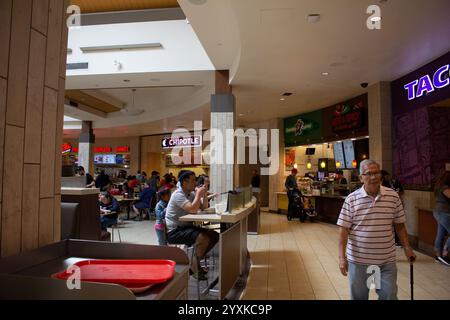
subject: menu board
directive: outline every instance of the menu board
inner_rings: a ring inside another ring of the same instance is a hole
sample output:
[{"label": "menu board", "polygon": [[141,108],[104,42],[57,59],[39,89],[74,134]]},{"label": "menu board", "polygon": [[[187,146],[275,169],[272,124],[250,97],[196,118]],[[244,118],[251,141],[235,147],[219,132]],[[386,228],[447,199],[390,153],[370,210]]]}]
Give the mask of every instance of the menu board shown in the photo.
[{"label": "menu board", "polygon": [[103,155],[103,164],[116,164],[116,155],[112,154],[107,154]]},{"label": "menu board", "polygon": [[342,142],[334,142],[333,145],[334,156],[335,162],[340,162],[341,165],[340,168],[345,168],[345,164],[344,151]]},{"label": "menu board", "polygon": [[345,158],[345,167],[348,169],[353,169],[353,161],[355,160],[355,156],[353,142],[352,140],[345,140],[343,143]]}]

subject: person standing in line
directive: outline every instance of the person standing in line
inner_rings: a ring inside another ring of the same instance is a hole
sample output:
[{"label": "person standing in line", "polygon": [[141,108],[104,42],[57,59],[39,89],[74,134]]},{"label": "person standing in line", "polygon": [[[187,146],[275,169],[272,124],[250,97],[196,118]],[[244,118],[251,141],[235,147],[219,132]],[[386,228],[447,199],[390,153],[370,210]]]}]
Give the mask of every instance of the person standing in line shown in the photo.
[{"label": "person standing in line", "polygon": [[349,277],[351,300],[368,300],[369,294],[368,278],[372,276],[374,269],[379,280],[376,290],[380,300],[397,300],[397,283],[396,250],[394,239],[394,227],[402,243],[405,255],[410,262],[415,261],[415,254],[410,246],[405,225],[406,219],[402,203],[398,195],[394,190],[381,186],[381,174],[379,164],[371,160],[364,160],[360,165],[360,179],[364,186],[350,194],[345,201],[338,219],[337,224],[340,228],[339,247],[339,267],[342,274]]},{"label": "person standing in line", "polygon": [[440,262],[447,266],[450,266],[449,250],[450,246],[450,237],[446,240],[444,245],[443,245],[446,235],[450,234],[450,171],[444,170],[439,176],[435,185],[435,194],[436,200],[433,215],[437,222],[438,226],[435,242],[435,247],[436,261]]}]

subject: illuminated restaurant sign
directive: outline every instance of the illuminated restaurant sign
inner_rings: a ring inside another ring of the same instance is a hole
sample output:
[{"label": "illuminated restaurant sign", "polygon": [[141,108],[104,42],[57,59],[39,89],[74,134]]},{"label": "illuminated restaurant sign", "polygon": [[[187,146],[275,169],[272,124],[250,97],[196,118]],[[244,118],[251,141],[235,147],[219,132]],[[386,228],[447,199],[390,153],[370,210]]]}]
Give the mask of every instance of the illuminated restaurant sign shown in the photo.
[{"label": "illuminated restaurant sign", "polygon": [[120,147],[116,147],[116,152],[119,153],[125,153],[130,152],[130,147],[128,146],[118,146]]},{"label": "illuminated restaurant sign", "polygon": [[192,136],[190,137],[180,137],[172,138],[174,137],[166,138],[162,139],[161,146],[165,149],[179,147],[195,147],[202,146],[202,137],[200,136]]},{"label": "illuminated restaurant sign", "polygon": [[112,148],[110,147],[96,147],[95,150],[96,153],[107,153],[112,152]]},{"label": "illuminated restaurant sign", "polygon": [[63,143],[62,146],[62,154],[64,154],[72,152],[72,147],[70,143]]},{"label": "illuminated restaurant sign", "polygon": [[434,74],[432,78],[428,74],[407,84],[404,87],[408,94],[408,99],[410,101],[423,96],[425,94],[433,93],[436,89],[440,89],[444,88],[450,84],[449,69],[449,63],[439,68]]}]

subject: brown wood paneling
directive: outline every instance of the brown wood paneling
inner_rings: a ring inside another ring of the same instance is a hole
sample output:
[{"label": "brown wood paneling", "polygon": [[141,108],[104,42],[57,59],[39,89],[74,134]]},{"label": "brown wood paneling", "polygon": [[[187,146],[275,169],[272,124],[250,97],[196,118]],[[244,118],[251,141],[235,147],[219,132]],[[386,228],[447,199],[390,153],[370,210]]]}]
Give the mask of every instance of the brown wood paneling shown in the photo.
[{"label": "brown wood paneling", "polygon": [[29,63],[28,88],[27,97],[26,119],[25,142],[25,163],[31,163],[40,164],[41,150],[41,140],[42,118],[43,105],[44,85],[45,62],[46,48],[46,38],[38,32],[32,29],[31,34],[30,49],[31,51]]},{"label": "brown wood paneling", "polygon": [[57,92],[48,88],[44,88],[44,95],[43,122],[42,127],[41,160],[41,172],[40,197],[43,198],[51,197],[54,195],[55,149],[56,118],[57,116],[57,105],[58,97]]},{"label": "brown wood paneling", "polygon": [[3,79],[0,78],[0,203],[2,200],[2,193],[3,165],[4,143],[5,126],[6,104],[7,81]]},{"label": "brown wood paneling", "polygon": [[53,243],[54,236],[53,235],[53,227],[54,221],[53,217],[54,205],[54,198],[49,198],[40,200],[39,215],[39,247],[41,247]]},{"label": "brown wood paneling", "polygon": [[229,83],[229,70],[219,70],[215,72],[215,93],[218,94],[227,94],[232,93],[232,89]]},{"label": "brown wood paneling", "polygon": [[84,92],[80,90],[67,90],[65,96],[69,99],[92,108],[106,113],[110,113],[120,111],[118,107],[99,99]]},{"label": "brown wood paneling", "polygon": [[26,188],[22,198],[22,251],[32,250],[37,248],[39,243],[38,239],[39,229],[39,189],[40,167],[39,165],[24,164],[23,183]]},{"label": "brown wood paneling", "polygon": [[8,73],[9,48],[10,40],[11,22],[12,0],[0,0],[0,45],[1,43],[0,50],[0,76],[6,78]]},{"label": "brown wood paneling", "polygon": [[33,1],[32,16],[32,28],[33,28],[38,31],[44,35],[47,35],[48,20],[49,4],[49,0],[37,0]]},{"label": "brown wood paneling", "polygon": [[106,12],[113,11],[138,10],[147,9],[151,9],[174,8],[179,7],[177,0],[128,0],[124,1],[110,0],[72,0],[71,3],[80,6],[82,13]]},{"label": "brown wood paneling", "polygon": [[11,36],[8,81],[8,93],[6,122],[13,125],[24,127],[25,123],[26,93],[27,85],[29,42],[31,22],[32,0],[16,0],[13,2]]},{"label": "brown wood paneling", "polygon": [[63,137],[64,108],[65,90],[64,91],[65,83],[65,79],[60,78],[60,83],[59,85],[60,89],[58,93],[58,97],[57,116],[56,123],[55,146],[55,177],[54,175],[55,181],[54,185],[55,187],[55,194],[60,194],[61,190],[61,181],[62,161],[61,148]]},{"label": "brown wood paneling", "polygon": [[437,223],[433,215],[432,211],[418,209],[418,238],[420,239],[418,240],[430,245],[434,245],[434,243],[437,231]]},{"label": "brown wood paneling", "polygon": [[70,4],[70,0],[62,0],[64,1],[63,10],[63,21],[61,31],[61,41],[60,58],[59,77],[65,79],[66,77],[66,72],[67,54],[68,40],[68,36],[67,19],[69,16],[69,14],[67,14],[67,8]]},{"label": "brown wood paneling", "polygon": [[7,187],[3,189],[2,228],[1,255],[3,257],[19,253],[21,249],[21,226],[22,194],[23,164],[24,129],[14,126],[6,125],[4,156],[4,167],[8,169],[4,171],[4,179],[3,184]]},{"label": "brown wood paneling", "polygon": [[59,79],[59,74],[61,50],[61,34],[63,19],[62,15],[63,5],[63,1],[59,0],[50,0],[49,7],[49,24],[47,38],[46,72],[45,73],[45,85],[54,89],[58,91]]},{"label": "brown wood paneling", "polygon": [[53,225],[53,242],[57,242],[61,240],[61,197],[60,195],[56,195],[54,199]]}]

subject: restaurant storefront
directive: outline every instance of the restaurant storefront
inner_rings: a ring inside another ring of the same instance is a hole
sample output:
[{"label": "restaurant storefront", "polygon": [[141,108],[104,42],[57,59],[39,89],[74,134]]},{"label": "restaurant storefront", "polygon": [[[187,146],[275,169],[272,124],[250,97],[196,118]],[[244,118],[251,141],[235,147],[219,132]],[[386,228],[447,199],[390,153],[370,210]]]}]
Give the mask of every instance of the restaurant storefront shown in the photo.
[{"label": "restaurant storefront", "polygon": [[[284,176],[288,176],[294,167],[298,170],[297,181],[302,193],[311,196],[321,217],[333,223],[337,218],[338,212],[346,196],[360,185],[357,175],[357,170],[361,161],[369,158],[368,102],[368,96],[365,94],[349,100],[312,112],[284,119],[285,154],[284,169]],[[280,187],[283,191],[278,193],[278,211],[287,211],[287,196],[284,187]],[[337,183],[336,178],[341,171],[346,181],[345,183]]]},{"label": "restaurant storefront", "polygon": [[433,255],[433,245],[436,232],[436,223],[432,215],[434,204],[433,186],[439,173],[450,163],[450,83],[449,74],[450,52],[428,64],[393,82],[391,86],[392,97],[393,145],[393,174],[403,185],[406,190],[403,199],[407,217],[408,232],[411,236],[412,243],[428,253]]},{"label": "restaurant storefront", "polygon": [[[159,172],[162,176],[167,173],[171,173],[176,177],[181,170],[190,170],[196,173],[197,176],[203,174],[209,175],[209,165],[205,159],[210,153],[205,149],[209,145],[209,141],[205,141],[201,135],[190,134],[182,139],[178,138],[174,138],[169,134],[165,135],[160,135],[144,136],[140,138],[141,153],[140,158],[141,163],[140,168],[148,174],[155,170]],[[176,157],[172,156],[175,147]]]}]

